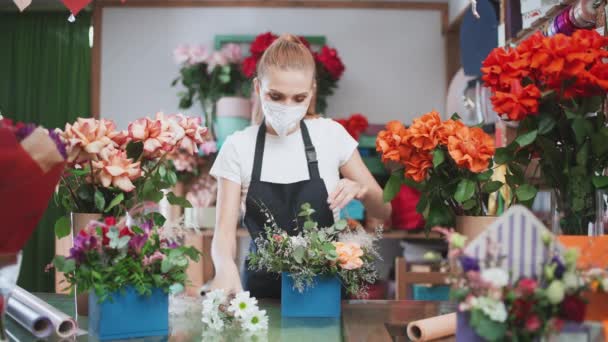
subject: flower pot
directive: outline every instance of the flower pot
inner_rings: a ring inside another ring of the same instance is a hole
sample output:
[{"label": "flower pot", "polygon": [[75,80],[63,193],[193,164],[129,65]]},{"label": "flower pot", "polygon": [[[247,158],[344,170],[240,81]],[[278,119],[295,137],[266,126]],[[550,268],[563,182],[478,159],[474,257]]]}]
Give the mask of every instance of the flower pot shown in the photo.
[{"label": "flower pot", "polygon": [[294,282],[289,272],[282,273],[281,303],[281,313],[282,317],[327,317],[336,318],[341,316],[341,284],[339,280],[336,276],[316,276],[313,281],[313,285],[307,288],[301,293],[296,289],[294,289]]},{"label": "flower pot", "polygon": [[252,105],[250,100],[246,98],[240,97],[223,97],[218,100],[216,107],[216,117],[236,117],[243,118],[247,120],[251,120],[252,109]]},{"label": "flower pot", "polygon": [[486,229],[498,218],[494,216],[457,216],[456,221],[455,230],[459,233],[465,235],[468,239],[468,243],[474,239]]},{"label": "flower pot", "polygon": [[485,340],[479,336],[473,329],[469,324],[469,313],[459,312],[457,314],[457,318],[456,341],[459,342],[482,342]]},{"label": "flower pot", "polygon": [[244,129],[250,125],[250,120],[239,117],[217,117],[214,125],[215,129],[215,133],[217,140],[217,145],[219,150],[227,137],[236,132]]},{"label": "flower pot", "polygon": [[[88,225],[92,221],[100,220],[102,216],[100,213],[70,213],[71,223],[71,234],[68,236],[58,240],[55,236],[55,255],[69,256],[69,252],[73,245],[73,239],[78,233],[82,229]],[[88,295],[85,293],[76,295],[76,302],[78,315],[87,316],[88,310]],[[66,294],[70,292],[64,289],[69,285],[64,281],[65,279],[63,273],[55,271],[55,292]]]},{"label": "flower pot", "polygon": [[184,220],[186,227],[191,227],[203,229],[212,229],[215,227],[216,211],[216,207],[195,207],[193,208],[185,208],[184,213]]},{"label": "flower pot", "polygon": [[128,287],[123,290],[111,294],[109,299],[101,303],[98,302],[98,297],[92,292],[88,296],[90,311],[88,323],[89,333],[100,340],[110,340],[152,336],[168,336],[168,295],[159,289],[153,289],[151,296],[140,296],[133,287]]}]

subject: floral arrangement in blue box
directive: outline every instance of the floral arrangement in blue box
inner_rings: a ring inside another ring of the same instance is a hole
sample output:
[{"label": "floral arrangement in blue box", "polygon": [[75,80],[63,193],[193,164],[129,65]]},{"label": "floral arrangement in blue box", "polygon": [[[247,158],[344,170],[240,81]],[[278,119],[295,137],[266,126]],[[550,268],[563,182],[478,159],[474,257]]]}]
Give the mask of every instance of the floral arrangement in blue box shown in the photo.
[{"label": "floral arrangement in blue box", "polygon": [[315,211],[309,204],[304,204],[299,215],[305,219],[302,227],[291,236],[270,220],[270,226],[265,227],[265,234],[255,239],[257,250],[249,255],[249,268],[253,270],[281,274],[281,311],[283,317],[339,317],[341,313],[341,289],[343,285],[348,294],[360,296],[364,295],[368,284],[374,283],[377,277],[374,261],[380,258],[376,244],[381,235],[381,228],[373,234],[367,233],[355,220],[341,220],[329,227],[319,227],[312,217]]},{"label": "floral arrangement in blue box", "polygon": [[128,226],[112,217],[106,219],[102,222],[93,221],[74,238],[74,245],[68,257],[56,256],[53,263],[59,272],[64,272],[70,290],[80,293],[89,292],[89,333],[100,340],[117,339],[150,336],[164,336],[168,334],[168,293],[178,293],[182,291],[187,280],[186,269],[190,260],[198,261],[200,253],[194,247],[181,246],[173,228],[162,228],[153,218],[160,223],[159,215],[155,213],[141,220],[142,224]]}]

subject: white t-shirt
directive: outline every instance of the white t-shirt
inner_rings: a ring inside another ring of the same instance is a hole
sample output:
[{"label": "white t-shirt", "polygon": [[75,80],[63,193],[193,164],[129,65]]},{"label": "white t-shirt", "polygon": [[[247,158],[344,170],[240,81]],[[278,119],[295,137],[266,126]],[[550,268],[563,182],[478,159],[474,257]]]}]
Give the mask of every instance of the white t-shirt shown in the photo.
[{"label": "white t-shirt", "polygon": [[[329,195],[333,192],[340,178],[339,168],[350,159],[358,144],[339,123],[331,119],[325,118],[317,118],[305,120],[312,143],[316,150],[318,160],[319,173],[325,184]],[[261,172],[261,181],[282,184],[288,184],[310,179],[301,129],[285,137],[280,137],[267,133]],[[259,124],[235,133],[228,137],[222,146],[220,151],[210,172],[213,177],[226,179],[241,184],[242,194],[241,201],[242,215],[245,211],[245,201],[251,179],[257,134],[259,129]],[[335,211],[334,215],[337,219],[340,211]]]}]

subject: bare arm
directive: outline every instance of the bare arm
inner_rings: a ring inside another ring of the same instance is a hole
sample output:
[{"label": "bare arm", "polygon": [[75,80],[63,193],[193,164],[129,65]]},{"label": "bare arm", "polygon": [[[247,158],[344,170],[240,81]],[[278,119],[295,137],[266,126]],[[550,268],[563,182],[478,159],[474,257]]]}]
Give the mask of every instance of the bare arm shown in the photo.
[{"label": "bare arm", "polygon": [[390,218],[392,209],[390,203],[385,203],[383,199],[383,191],[367,167],[363,162],[358,150],[355,150],[350,159],[339,169],[344,178],[339,183],[335,191],[329,197],[329,202],[332,209],[336,208],[342,208],[355,198],[362,201],[370,216],[387,221]]},{"label": "bare arm", "polygon": [[235,261],[236,257],[236,246],[237,242],[236,231],[240,211],[241,195],[241,185],[226,179],[220,178],[218,186],[217,208],[218,208],[214,235],[212,243],[212,257],[215,269],[215,278],[207,285],[205,290],[223,289],[228,293],[232,293],[242,291],[242,287],[238,267]]}]

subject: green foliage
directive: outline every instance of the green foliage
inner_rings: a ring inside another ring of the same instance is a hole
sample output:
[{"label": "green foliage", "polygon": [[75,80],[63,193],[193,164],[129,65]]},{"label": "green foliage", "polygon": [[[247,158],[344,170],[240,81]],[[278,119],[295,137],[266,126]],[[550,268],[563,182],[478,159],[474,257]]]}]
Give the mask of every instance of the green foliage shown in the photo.
[{"label": "green foliage", "polygon": [[54,228],[56,236],[60,239],[61,238],[66,237],[70,234],[71,228],[71,222],[70,218],[66,216],[61,216],[56,222]]}]

